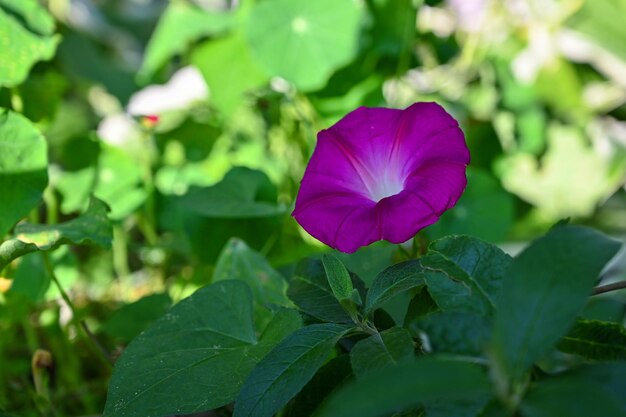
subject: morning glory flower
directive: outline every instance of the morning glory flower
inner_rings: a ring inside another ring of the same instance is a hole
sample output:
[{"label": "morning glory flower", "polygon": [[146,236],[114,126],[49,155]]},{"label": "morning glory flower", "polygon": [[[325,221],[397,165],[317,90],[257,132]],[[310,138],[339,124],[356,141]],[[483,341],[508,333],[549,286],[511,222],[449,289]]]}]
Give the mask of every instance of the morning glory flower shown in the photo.
[{"label": "morning glory flower", "polygon": [[347,115],[333,126],[319,132],[317,144],[303,177],[292,215],[307,232],[329,246],[348,253],[379,240],[401,243],[410,239],[421,229],[437,221],[443,212],[455,205],[466,187],[466,167],[470,160],[469,152],[457,121],[436,103],[416,103],[403,110],[360,107]]}]

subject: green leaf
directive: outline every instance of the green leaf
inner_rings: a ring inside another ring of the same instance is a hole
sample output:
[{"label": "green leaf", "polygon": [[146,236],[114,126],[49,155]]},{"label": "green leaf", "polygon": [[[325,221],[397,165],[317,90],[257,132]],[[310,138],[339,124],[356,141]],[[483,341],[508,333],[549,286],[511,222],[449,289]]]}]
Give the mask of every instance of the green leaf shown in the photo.
[{"label": "green leaf", "polygon": [[236,279],[216,283],[201,289],[172,308],[170,312],[157,321],[132,342],[128,346],[117,362],[111,379],[104,416],[127,417],[138,417],[186,414],[213,409],[232,402],[249,372],[268,351],[288,334],[300,327],[301,322],[297,313],[291,310],[280,311],[268,326],[260,340],[256,339],[252,314],[252,293],[246,284]]},{"label": "green leaf", "polygon": [[[111,146],[102,146],[97,165],[98,169],[97,184],[94,190],[94,195],[107,203],[111,209],[110,217],[114,220],[120,220],[124,219],[142,205],[148,195],[145,189],[141,187],[142,179],[142,171],[141,164],[138,164],[136,159],[131,156],[121,149]],[[82,184],[88,185],[90,189],[93,184]]]},{"label": "green leaf", "polygon": [[254,310],[258,326],[262,328],[272,316],[266,308],[272,305],[285,306],[293,305],[286,296],[287,284],[285,280],[268,262],[261,254],[251,249],[241,240],[234,238],[228,242],[218,259],[213,277],[214,282],[226,280],[240,280],[246,282],[253,291],[255,306]]},{"label": "green leaf", "polygon": [[533,363],[547,353],[572,325],[590,293],[600,271],[619,249],[620,244],[591,229],[575,226],[560,226],[553,229],[545,236],[535,241],[514,260],[499,295],[491,348],[492,355],[501,370],[513,380],[519,380]]},{"label": "green leaf", "polygon": [[578,355],[588,359],[601,360],[626,360],[626,329],[622,325],[615,323],[592,320],[579,320],[565,337],[564,336],[558,344],[558,349],[563,352]]},{"label": "green leaf", "polygon": [[[241,35],[236,33],[225,37],[208,41],[195,48],[191,57],[191,61],[201,72],[211,92],[210,99],[213,104],[226,115],[232,114],[245,99],[245,94],[266,84],[269,78],[259,66],[251,55],[250,48]],[[223,69],[227,63],[228,70]]]},{"label": "green leaf", "polygon": [[76,245],[96,245],[110,248],[113,235],[112,226],[107,216],[108,207],[101,201],[93,197],[86,212],[82,215],[65,223],[54,225],[44,225],[22,224],[16,226],[15,231],[16,237],[0,244],[0,271],[12,260],[28,253],[38,251],[47,251],[55,249],[61,245],[67,244]]},{"label": "green leaf", "polygon": [[550,417],[559,416],[578,417],[601,416],[621,417],[626,416],[626,411],[617,399],[612,396],[601,386],[587,379],[570,377],[558,377],[540,381],[532,386],[524,398],[521,405],[521,413],[523,417]]},{"label": "green leaf", "polygon": [[350,352],[350,357],[353,370],[357,378],[361,378],[371,372],[376,370],[395,365],[399,362],[414,356],[414,344],[409,332],[404,328],[394,327],[357,342]]},{"label": "green leaf", "polygon": [[491,300],[495,300],[502,285],[502,281],[509,269],[512,261],[511,257],[496,246],[475,238],[467,236],[450,236],[438,240],[432,243],[429,247],[429,251],[435,251],[443,255],[463,269]]},{"label": "green leaf", "polygon": [[408,53],[411,53],[411,49],[416,35],[416,21],[417,13],[416,2],[409,0],[376,0],[367,3],[372,7],[374,20],[374,24],[371,31],[373,37],[374,47],[379,50],[381,54],[396,58]]},{"label": "green leaf", "polygon": [[580,8],[576,14],[568,21],[568,26],[584,34],[600,47],[609,51],[623,61],[626,61],[626,48],[621,40],[626,36],[626,29],[621,18],[626,12],[626,1],[622,0],[595,0],[582,3]]},{"label": "green leaf", "polygon": [[292,417],[311,416],[320,405],[322,399],[326,398],[331,392],[353,377],[349,354],[344,354],[334,358],[320,368],[313,378],[305,386],[289,405],[287,409],[286,417]]},{"label": "green leaf", "polygon": [[340,302],[346,300],[351,300],[353,291],[354,290],[349,273],[343,264],[338,258],[331,254],[324,254],[322,257],[322,261],[330,287],[334,295]]},{"label": "green leaf", "polygon": [[138,335],[151,324],[159,318],[163,316],[171,306],[172,301],[167,293],[147,295],[146,296],[130,304],[124,305],[113,313],[103,324],[98,330],[112,336],[128,342]]},{"label": "green leaf", "polygon": [[592,385],[596,385],[600,387],[614,399],[619,403],[622,413],[626,412],[626,396],[624,396],[624,388],[626,385],[626,361],[618,361],[599,364],[589,365],[570,371],[562,375],[563,378],[571,378],[583,380]]},{"label": "green leaf", "polygon": [[394,297],[411,289],[424,285],[423,270],[419,261],[408,261],[390,267],[386,269],[377,276],[373,282],[368,292],[365,307],[365,314],[368,315]]},{"label": "green leaf", "polygon": [[54,19],[34,0],[0,0],[0,38],[3,42],[2,51],[4,58],[0,62],[0,87],[10,87],[18,85],[25,80],[32,66],[38,61],[51,59],[54,55],[60,38],[54,35]]},{"label": "green leaf", "polygon": [[370,373],[365,377],[347,385],[339,390],[324,403],[318,417],[381,417],[397,411],[435,402],[463,400],[476,400],[489,397],[491,390],[487,376],[478,366],[469,363],[431,358],[424,358],[404,363],[397,366]]},{"label": "green leaf", "polygon": [[289,336],[268,354],[253,370],[243,386],[235,404],[234,417],[271,417],[301,390],[328,358],[339,339],[350,329],[344,326],[325,323],[327,324],[316,324],[302,328]]},{"label": "green leaf", "polygon": [[185,1],[172,1],[160,18],[156,28],[147,46],[143,62],[138,74],[138,78],[145,82],[167,62],[173,57],[186,51],[191,43],[205,36],[214,35],[224,31],[234,24],[233,14],[206,11]]},{"label": "green leaf", "polygon": [[490,315],[494,307],[494,302],[479,282],[474,277],[469,275],[456,264],[437,252],[430,252],[420,260],[425,271],[424,276],[428,291],[442,311],[472,313],[482,315]]},{"label": "green leaf", "polygon": [[[0,209],[0,242],[14,224],[36,207],[48,182],[47,169],[47,147],[45,139],[27,119],[21,115],[5,109],[0,108],[0,194],[2,198],[2,205]],[[0,28],[4,27],[0,21]],[[2,12],[0,8],[0,20]]]},{"label": "green leaf", "polygon": [[290,299],[305,313],[323,321],[338,323],[350,323],[352,321],[333,294],[329,284],[321,261],[310,259],[304,259],[298,265],[295,272],[295,276],[289,281],[289,288],[287,292]]},{"label": "green leaf", "polygon": [[250,218],[271,217],[286,213],[286,207],[276,205],[276,189],[269,179],[263,172],[241,167],[237,167],[229,171],[221,182],[211,187],[199,188],[194,188],[181,198],[181,204],[186,208],[202,216],[216,218]]},{"label": "green leaf", "polygon": [[482,356],[485,347],[488,343],[491,335],[492,320],[482,315],[468,313],[448,312],[436,312],[425,317],[416,322],[415,325],[427,334],[432,353],[453,353],[472,356]]},{"label": "green leaf", "polygon": [[266,0],[255,5],[246,23],[246,35],[254,55],[272,76],[280,76],[293,83],[298,88],[304,91],[310,91],[323,87],[334,70],[349,62],[357,51],[358,32],[362,14],[362,7],[352,0],[320,0],[308,2],[295,2],[291,0]]}]

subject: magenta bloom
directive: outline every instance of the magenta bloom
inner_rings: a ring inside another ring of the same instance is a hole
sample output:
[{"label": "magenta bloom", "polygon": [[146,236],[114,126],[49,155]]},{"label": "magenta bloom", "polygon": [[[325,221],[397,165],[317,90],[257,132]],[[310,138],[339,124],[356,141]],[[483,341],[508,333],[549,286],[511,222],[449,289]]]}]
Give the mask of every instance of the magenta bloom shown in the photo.
[{"label": "magenta bloom", "polygon": [[404,110],[360,107],[347,115],[330,128],[319,132],[317,145],[304,174],[293,214],[298,223],[313,236],[328,245],[343,252],[353,252],[360,247],[382,239],[395,243],[401,243],[411,238],[421,229],[437,221],[443,212],[456,204],[466,186],[466,167],[470,159],[464,136],[455,119],[436,103],[416,103]]}]

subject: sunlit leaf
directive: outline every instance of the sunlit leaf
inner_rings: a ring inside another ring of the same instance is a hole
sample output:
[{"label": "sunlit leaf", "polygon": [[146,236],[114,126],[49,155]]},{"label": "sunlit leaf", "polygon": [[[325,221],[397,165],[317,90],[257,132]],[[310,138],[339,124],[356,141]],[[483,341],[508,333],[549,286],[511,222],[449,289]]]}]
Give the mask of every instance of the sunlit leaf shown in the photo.
[{"label": "sunlit leaf", "polygon": [[0,194],[2,201],[0,208],[0,241],[14,224],[29,213],[40,201],[44,190],[48,183],[47,166],[47,146],[44,138],[28,119],[14,112],[0,108]]},{"label": "sunlit leaf", "polygon": [[11,87],[19,84],[24,81],[33,65],[38,61],[52,59],[60,38],[54,34],[54,21],[47,11],[34,0],[0,0],[0,40],[3,56],[8,58],[0,59],[0,86],[6,86]]},{"label": "sunlit leaf", "polygon": [[246,22],[246,35],[254,55],[270,74],[282,77],[293,83],[300,89],[308,91],[322,87],[335,69],[348,62],[356,53],[358,32],[362,11],[358,3],[352,0],[319,0],[307,2],[296,2],[289,0],[269,0],[256,4]]}]

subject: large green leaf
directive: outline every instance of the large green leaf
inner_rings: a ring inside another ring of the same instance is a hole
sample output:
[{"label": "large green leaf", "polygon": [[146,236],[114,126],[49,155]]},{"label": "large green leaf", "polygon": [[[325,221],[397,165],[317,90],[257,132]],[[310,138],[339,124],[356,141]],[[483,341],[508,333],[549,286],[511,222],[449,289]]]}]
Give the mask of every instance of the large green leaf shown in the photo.
[{"label": "large green leaf", "polygon": [[357,48],[358,33],[362,10],[357,2],[350,0],[322,0],[299,2],[288,0],[266,0],[255,5],[246,23],[246,34],[253,53],[271,75],[282,77],[295,84],[297,88],[308,91],[318,89],[324,85],[334,70],[347,63],[355,55]]},{"label": "large green leaf", "polygon": [[225,37],[208,41],[195,48],[191,57],[191,61],[201,72],[211,92],[210,99],[213,104],[224,113],[230,115],[244,100],[246,93],[263,85],[268,81],[268,77],[263,70],[259,68],[251,54],[249,47],[241,35],[236,33]]},{"label": "large green leaf", "polygon": [[54,20],[36,0],[0,0],[0,39],[2,39],[2,51],[3,57],[0,61],[0,86],[11,87],[19,84],[25,80],[32,66],[38,61],[51,59],[54,55],[60,38],[54,34]]},{"label": "large green leaf", "polygon": [[623,325],[617,323],[605,322],[594,320],[579,320],[570,331],[569,333],[562,338],[558,344],[558,349],[565,353],[576,354],[589,359],[600,360],[626,360],[626,330]]},{"label": "large green leaf", "polygon": [[113,235],[112,226],[107,216],[107,206],[101,201],[92,197],[89,207],[83,215],[64,223],[53,225],[20,224],[15,229],[16,237],[0,244],[0,272],[10,261],[30,252],[52,250],[64,244],[79,245],[97,245],[108,248],[111,244]]},{"label": "large green leaf", "polygon": [[376,277],[368,291],[365,306],[365,314],[371,314],[375,309],[380,307],[394,297],[411,289],[424,285],[423,270],[419,261],[407,261],[387,268]]},{"label": "large green leaf", "polygon": [[338,341],[349,329],[347,326],[328,324],[316,324],[302,328],[289,336],[268,354],[253,370],[243,386],[235,404],[234,417],[271,417],[301,390],[328,358]]},{"label": "large green leaf", "polygon": [[318,417],[384,417],[395,411],[403,410],[420,405],[445,401],[487,399],[491,391],[488,379],[484,372],[476,365],[459,361],[450,361],[433,358],[423,358],[378,371],[372,373],[340,389],[324,403]]},{"label": "large green leaf", "polygon": [[289,282],[288,296],[303,312],[320,320],[325,321],[339,323],[349,323],[352,321],[332,292],[326,276],[324,268],[321,261],[310,259],[304,259],[297,265],[294,277]]},{"label": "large green leaf", "polygon": [[14,112],[0,108],[0,194],[2,198],[2,204],[0,208],[0,241],[16,222],[26,215],[37,205],[48,182],[47,171],[47,148],[45,139],[35,128],[28,119]]},{"label": "large green leaf", "polygon": [[626,412],[626,395],[624,395],[624,387],[626,387],[626,361],[616,361],[585,366],[565,373],[560,376],[565,379],[572,378],[576,380],[584,380],[590,385],[596,385],[600,387],[613,398],[617,401],[620,406],[622,413]]},{"label": "large green leaf", "polygon": [[343,354],[334,358],[324,365],[319,370],[311,380],[290,403],[286,410],[286,417],[297,417],[313,415],[314,411],[320,406],[320,399],[323,399],[335,389],[353,377],[349,354]]},{"label": "large green leaf", "polygon": [[230,403],[237,394],[241,385],[252,368],[273,346],[301,325],[299,315],[292,310],[282,310],[275,317],[258,341],[255,333],[252,314],[252,293],[246,284],[236,279],[216,283],[201,289],[172,308],[170,312],[153,324],[128,346],[116,364],[110,384],[104,415],[108,417],[153,417],[178,414],[185,414],[212,409]]},{"label": "large green leaf", "polygon": [[559,416],[578,417],[601,416],[622,417],[626,416],[626,411],[619,399],[614,397],[601,385],[595,383],[591,380],[583,378],[577,378],[573,376],[559,377],[538,382],[532,386],[521,403],[521,416],[526,417],[550,417]]},{"label": "large green leaf", "polygon": [[228,172],[220,183],[210,187],[200,188],[194,188],[181,198],[181,204],[186,208],[202,216],[216,218],[254,218],[275,216],[286,213],[286,207],[278,205],[276,201],[276,189],[269,179],[263,172],[241,167],[237,167]]},{"label": "large green leaf", "polygon": [[99,330],[109,335],[126,341],[130,341],[137,336],[153,322],[164,315],[171,306],[172,301],[167,293],[159,293],[146,296],[130,304],[124,305],[113,313],[102,325]]},{"label": "large green leaf", "polygon": [[557,226],[545,236],[535,241],[514,260],[499,295],[491,348],[493,356],[501,371],[514,380],[520,379],[533,363],[547,353],[572,325],[590,293],[599,273],[620,247],[619,243],[591,229],[574,226]]},{"label": "large green leaf", "polygon": [[481,315],[469,313],[447,312],[440,311],[427,315],[415,323],[416,326],[427,334],[432,353],[453,353],[474,356],[481,356],[490,338],[491,332],[492,322],[491,318]]},{"label": "large green leaf", "polygon": [[245,281],[253,291],[255,304],[255,316],[260,327],[264,325],[271,316],[267,307],[272,305],[285,306],[292,305],[286,295],[287,283],[280,273],[273,269],[266,259],[259,253],[251,249],[242,241],[238,239],[231,239],[226,245],[218,259],[213,277],[214,282],[235,279]]},{"label": "large green leaf", "polygon": [[205,36],[219,34],[234,24],[234,19],[231,13],[222,13],[206,11],[185,1],[172,1],[160,18],[156,28],[148,44],[142,65],[137,76],[143,81],[147,81],[163,65],[174,56],[183,53],[191,43]]},{"label": "large green leaf", "polygon": [[412,338],[407,330],[399,327],[394,327],[357,342],[350,352],[350,357],[353,370],[356,376],[360,378],[369,373],[376,370],[395,365],[400,362],[414,356],[414,346]]}]

